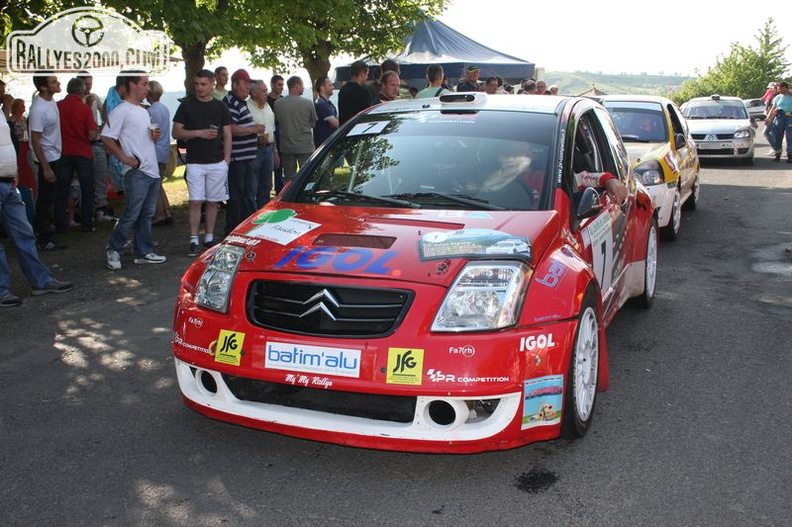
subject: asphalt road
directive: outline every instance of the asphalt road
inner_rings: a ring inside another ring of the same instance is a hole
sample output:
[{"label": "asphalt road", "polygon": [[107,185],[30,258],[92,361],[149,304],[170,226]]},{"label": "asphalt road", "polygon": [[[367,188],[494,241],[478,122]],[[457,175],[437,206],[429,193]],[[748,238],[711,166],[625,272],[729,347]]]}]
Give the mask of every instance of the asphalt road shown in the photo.
[{"label": "asphalt road", "polygon": [[[678,241],[661,244],[657,300],[650,311],[624,309],[608,330],[612,388],[599,396],[593,428],[584,440],[544,442],[505,452],[456,456],[424,455],[371,451],[304,441],[208,420],[181,405],[169,345],[173,303],[186,258],[162,266],[114,274],[104,270],[100,258],[86,258],[83,270],[61,270],[77,282],[78,289],[67,295],[29,299],[22,308],[0,311],[0,516],[3,526],[206,526],[271,525],[366,526],[683,525],[730,526],[788,525],[792,514],[792,401],[790,397],[792,317],[792,165],[771,163],[762,145],[753,168],[712,162],[704,167],[700,209],[685,213]],[[101,285],[80,290],[81,281]]]}]

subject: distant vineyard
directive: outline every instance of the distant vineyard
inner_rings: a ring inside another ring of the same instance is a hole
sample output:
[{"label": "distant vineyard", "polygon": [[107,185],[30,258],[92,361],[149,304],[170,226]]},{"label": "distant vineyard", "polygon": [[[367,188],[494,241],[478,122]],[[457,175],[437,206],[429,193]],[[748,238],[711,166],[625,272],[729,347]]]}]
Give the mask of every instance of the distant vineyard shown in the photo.
[{"label": "distant vineyard", "polygon": [[678,89],[684,81],[692,79],[693,77],[669,75],[606,74],[580,71],[573,72],[546,72],[546,80],[548,85],[558,85],[560,94],[577,95],[588,92],[594,88],[599,91],[609,94],[639,94],[666,95]]}]

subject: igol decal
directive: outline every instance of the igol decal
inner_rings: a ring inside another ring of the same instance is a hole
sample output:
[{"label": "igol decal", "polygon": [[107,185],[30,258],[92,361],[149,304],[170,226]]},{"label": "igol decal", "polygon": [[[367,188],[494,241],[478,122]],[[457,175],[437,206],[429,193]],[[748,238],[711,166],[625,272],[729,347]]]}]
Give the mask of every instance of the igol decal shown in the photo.
[{"label": "igol decal", "polygon": [[340,272],[347,272],[358,271],[369,274],[397,276],[401,274],[399,270],[393,269],[386,264],[396,255],[396,251],[386,251],[377,258],[372,250],[361,248],[350,249],[346,248],[322,246],[311,248],[301,246],[292,249],[279,261],[274,266],[277,270],[291,264],[301,270],[310,270],[328,265]]}]

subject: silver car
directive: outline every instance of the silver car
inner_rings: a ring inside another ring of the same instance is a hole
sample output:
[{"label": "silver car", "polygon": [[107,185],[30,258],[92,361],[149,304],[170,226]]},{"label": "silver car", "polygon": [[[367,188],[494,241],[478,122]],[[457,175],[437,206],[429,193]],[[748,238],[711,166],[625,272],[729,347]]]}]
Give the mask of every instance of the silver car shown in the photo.
[{"label": "silver car", "polygon": [[749,115],[755,119],[764,121],[766,118],[766,103],[763,99],[759,98],[755,98],[751,99],[743,99],[748,109]]},{"label": "silver car", "polygon": [[713,96],[694,98],[683,104],[681,108],[686,119],[693,139],[696,144],[698,157],[703,159],[712,158],[738,159],[747,164],[753,164],[756,124],[750,116],[743,100],[738,97]]}]

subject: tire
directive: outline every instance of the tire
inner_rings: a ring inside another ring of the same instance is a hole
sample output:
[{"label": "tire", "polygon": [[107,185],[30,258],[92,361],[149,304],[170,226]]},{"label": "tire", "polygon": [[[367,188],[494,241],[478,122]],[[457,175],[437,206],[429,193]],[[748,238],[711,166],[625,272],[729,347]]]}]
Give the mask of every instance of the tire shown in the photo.
[{"label": "tire", "polygon": [[599,359],[599,323],[593,294],[590,289],[581,306],[573,348],[571,353],[564,399],[561,436],[566,439],[573,439],[585,436],[592,422],[596,401]]},{"label": "tire", "polygon": [[657,224],[656,219],[652,219],[647,236],[647,246],[645,258],[644,289],[642,294],[629,300],[629,304],[635,307],[646,308],[650,308],[654,300],[656,284],[657,264],[658,247]]},{"label": "tire", "polygon": [[674,241],[677,237],[681,223],[681,209],[682,211],[681,202],[681,192],[678,186],[676,187],[673,200],[671,216],[668,225],[660,229],[661,239],[665,241]]},{"label": "tire", "polygon": [[697,209],[697,206],[700,195],[700,186],[699,177],[697,173],[694,182],[691,195],[688,197],[687,201],[683,204],[682,209],[688,211],[693,211]]}]

